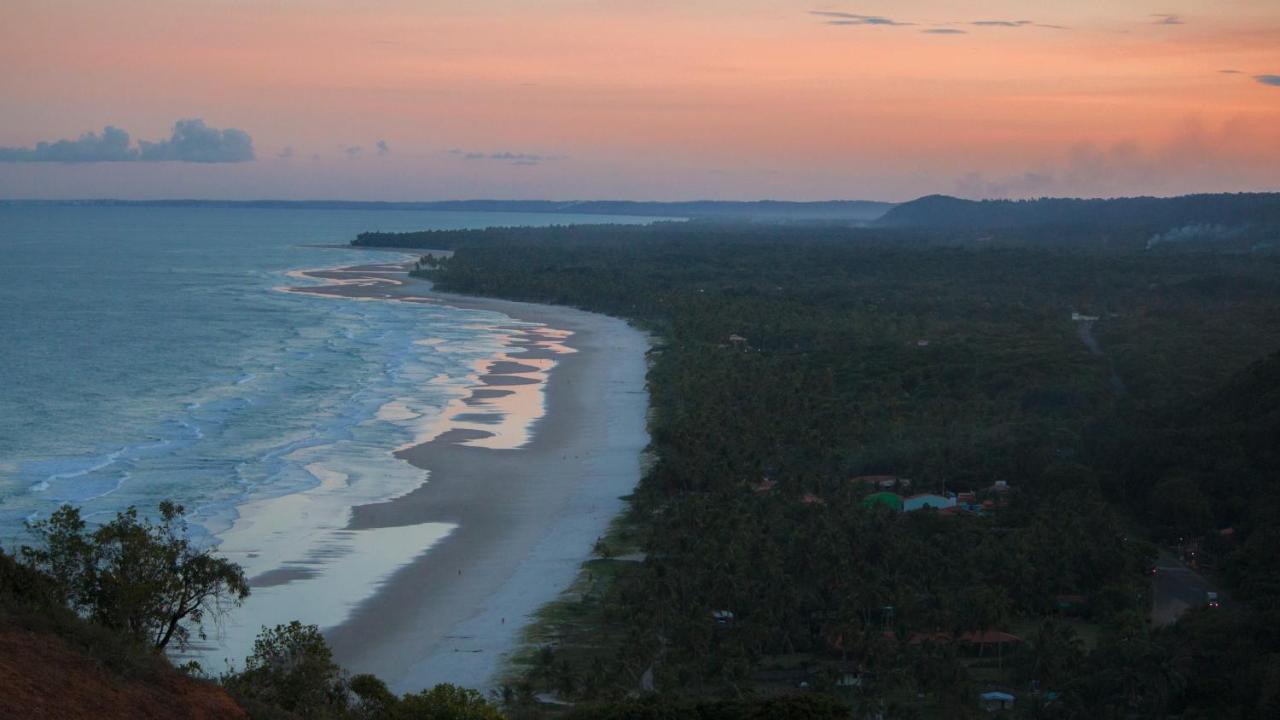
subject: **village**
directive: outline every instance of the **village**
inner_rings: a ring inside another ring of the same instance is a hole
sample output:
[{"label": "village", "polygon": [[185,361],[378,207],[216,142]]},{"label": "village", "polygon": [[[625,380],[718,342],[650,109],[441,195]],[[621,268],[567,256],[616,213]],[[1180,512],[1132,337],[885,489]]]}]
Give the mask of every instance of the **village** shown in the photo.
[{"label": "village", "polygon": [[[1016,690],[1004,681],[1004,658],[1024,642],[1021,636],[1003,630],[989,629],[954,634],[940,631],[908,631],[895,627],[895,608],[887,606],[876,610],[882,629],[875,643],[886,647],[903,646],[910,651],[929,646],[952,646],[974,674],[989,675],[992,682],[976,698],[982,708],[993,713],[1012,710],[1017,700]],[[757,670],[752,679],[781,693],[799,689],[820,689],[854,695],[863,687],[876,681],[875,673],[859,662],[850,660],[844,634],[838,624],[823,624],[821,618],[814,618],[827,652],[774,658],[771,666]],[[1006,505],[1012,489],[1006,481],[996,481],[980,491],[952,492],[912,492],[914,484],[911,479],[894,475],[861,475],[849,479],[849,484],[867,491],[861,502],[865,508],[882,508],[894,513],[932,512],[940,516],[974,515],[985,516]],[[1063,595],[1058,600],[1058,611],[1065,617],[1077,618],[1087,602],[1082,595]],[[718,632],[732,632],[737,624],[733,610],[722,609],[711,612],[711,619]],[[770,493],[779,486],[776,480],[765,478],[751,486],[758,496]],[[822,505],[827,501],[815,494],[806,492],[799,500],[803,505]],[[1052,702],[1056,693],[1034,689],[1042,702]],[[735,345],[745,344],[745,339],[734,335],[731,339]]]},{"label": "village", "polygon": [[[1028,640],[1037,630],[1029,620],[1011,620],[1006,627],[957,632],[905,628],[897,624],[895,607],[886,606],[871,611],[880,629],[876,638],[861,637],[857,644],[862,651],[923,653],[944,648],[962,662],[974,678],[982,679],[975,701],[983,709],[996,715],[1012,711],[1020,700],[1044,707],[1052,704],[1059,694],[1035,681],[1029,685],[1015,681],[1007,670],[1010,657],[1027,649]],[[851,699],[878,679],[864,662],[850,658],[850,644],[846,639],[847,626],[814,617],[813,626],[823,642],[821,651],[769,658],[753,676],[755,682],[778,693],[812,689],[845,694]],[[950,492],[921,489],[909,478],[886,474],[853,476],[847,483],[863,491],[861,506],[906,516],[915,513],[930,513],[940,517],[989,517],[1009,504],[1016,488],[1001,480],[975,491]],[[1232,540],[1233,530],[1227,528],[1209,539],[1216,553],[1205,553],[1199,540],[1183,539],[1160,553],[1150,566],[1152,607],[1150,622],[1154,625],[1168,624],[1192,607],[1219,608],[1222,596],[1198,571],[1214,569],[1213,557]],[[1054,598],[1054,617],[1075,631],[1088,647],[1096,643],[1100,627],[1093,621],[1090,596],[1066,592]],[[737,625],[736,614],[730,608],[713,611],[710,618],[718,633],[732,633]],[[766,495],[778,489],[779,482],[766,477],[750,487],[756,495]],[[797,500],[804,506],[823,506],[827,500],[808,491]]]}]

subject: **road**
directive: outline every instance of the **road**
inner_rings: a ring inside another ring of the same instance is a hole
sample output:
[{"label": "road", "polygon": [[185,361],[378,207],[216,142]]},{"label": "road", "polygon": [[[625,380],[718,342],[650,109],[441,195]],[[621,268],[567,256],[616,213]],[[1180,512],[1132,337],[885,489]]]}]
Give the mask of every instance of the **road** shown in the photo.
[{"label": "road", "polygon": [[1189,608],[1201,606],[1206,603],[1206,593],[1211,591],[1219,594],[1220,602],[1225,606],[1228,600],[1221,590],[1204,577],[1184,564],[1170,551],[1162,550],[1156,564],[1157,572],[1152,580],[1154,601],[1151,618],[1153,623],[1158,626],[1170,624]]},{"label": "road", "polygon": [[[1083,321],[1076,321],[1078,325],[1078,333],[1081,340],[1087,347],[1093,355],[1100,357],[1107,357],[1093,334],[1094,320],[1085,320]],[[1107,361],[1109,366],[1110,374],[1108,381],[1113,392],[1118,396],[1126,395],[1127,389],[1116,370],[1113,362],[1109,357]]]}]

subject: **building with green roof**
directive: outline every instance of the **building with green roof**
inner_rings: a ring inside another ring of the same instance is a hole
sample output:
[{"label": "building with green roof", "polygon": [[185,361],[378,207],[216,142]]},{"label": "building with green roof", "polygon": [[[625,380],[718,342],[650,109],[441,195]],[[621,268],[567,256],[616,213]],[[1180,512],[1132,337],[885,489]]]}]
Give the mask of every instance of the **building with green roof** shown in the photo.
[{"label": "building with green roof", "polygon": [[866,496],[862,501],[864,506],[869,507],[880,505],[887,507],[896,512],[901,512],[903,508],[903,498],[895,493],[889,492],[879,492]]}]

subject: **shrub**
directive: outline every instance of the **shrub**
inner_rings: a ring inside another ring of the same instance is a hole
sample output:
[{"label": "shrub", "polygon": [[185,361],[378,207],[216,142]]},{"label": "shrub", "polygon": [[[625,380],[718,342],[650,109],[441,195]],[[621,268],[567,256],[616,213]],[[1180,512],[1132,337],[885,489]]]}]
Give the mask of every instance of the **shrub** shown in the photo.
[{"label": "shrub", "polygon": [[20,553],[28,567],[50,575],[60,601],[100,625],[164,651],[171,643],[185,650],[193,632],[203,640],[203,622],[207,615],[219,616],[241,603],[250,591],[241,567],[189,542],[182,506],[166,501],[159,505],[159,522],[140,519],[134,506],[89,533],[77,507],[62,506],[50,518],[28,525],[32,532],[43,541],[40,547],[23,546]]}]

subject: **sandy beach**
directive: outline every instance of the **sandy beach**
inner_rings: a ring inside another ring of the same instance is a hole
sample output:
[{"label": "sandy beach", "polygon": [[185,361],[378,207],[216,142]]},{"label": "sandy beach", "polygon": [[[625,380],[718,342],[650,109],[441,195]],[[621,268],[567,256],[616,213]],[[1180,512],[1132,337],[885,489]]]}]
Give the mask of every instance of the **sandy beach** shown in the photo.
[{"label": "sandy beach", "polygon": [[[485,690],[491,689],[507,655],[521,644],[521,631],[533,612],[567,588],[597,537],[602,535],[639,479],[648,399],[644,384],[647,336],[617,319],[567,308],[450,295],[432,291],[428,283],[407,277],[407,263],[392,262],[302,274],[328,283],[293,290],[353,299],[435,303],[500,312],[526,324],[512,326],[507,351],[478,370],[478,383],[431,428],[425,428],[426,442],[388,451],[428,473],[426,483],[401,498],[353,508],[348,528],[351,532],[420,526],[453,528],[426,551],[390,575],[341,625],[326,630],[338,661],[353,673],[374,672],[397,691],[415,691],[444,681]],[[259,583],[289,581],[278,575],[258,578]]]}]

